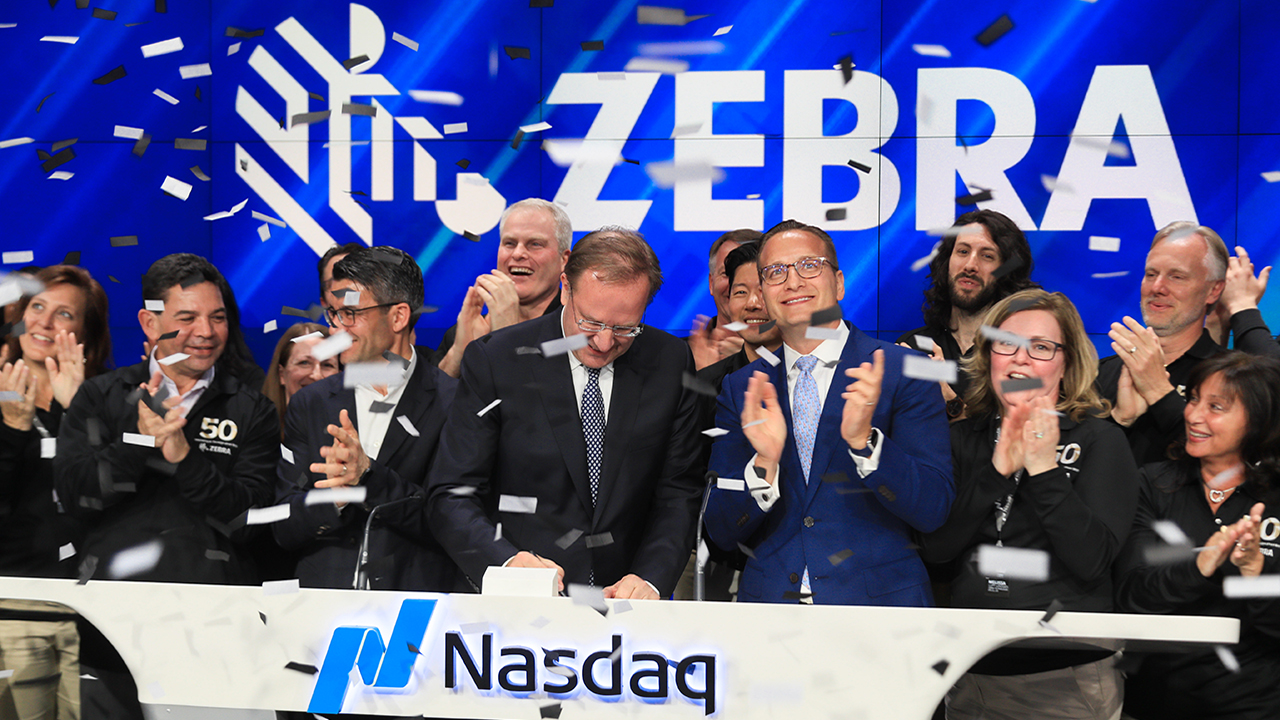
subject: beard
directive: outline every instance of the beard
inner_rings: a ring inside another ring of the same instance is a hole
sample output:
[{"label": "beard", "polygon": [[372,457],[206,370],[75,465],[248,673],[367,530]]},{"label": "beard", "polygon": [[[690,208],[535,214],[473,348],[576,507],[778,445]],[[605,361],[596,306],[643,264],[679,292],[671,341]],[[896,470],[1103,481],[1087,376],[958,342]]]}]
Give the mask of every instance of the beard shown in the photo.
[{"label": "beard", "polygon": [[988,306],[993,302],[995,293],[995,283],[984,285],[976,294],[969,296],[960,295],[955,289],[954,279],[949,282],[949,295],[952,306],[968,314],[972,314]]}]

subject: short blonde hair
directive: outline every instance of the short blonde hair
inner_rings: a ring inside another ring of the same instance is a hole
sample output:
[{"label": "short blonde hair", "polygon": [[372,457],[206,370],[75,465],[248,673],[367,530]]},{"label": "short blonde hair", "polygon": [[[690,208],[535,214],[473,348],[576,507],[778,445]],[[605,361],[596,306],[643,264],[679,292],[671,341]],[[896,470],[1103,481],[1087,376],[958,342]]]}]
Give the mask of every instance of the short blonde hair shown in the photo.
[{"label": "short blonde hair", "polygon": [[[1102,417],[1110,413],[1110,403],[1099,395],[1095,386],[1098,369],[1097,351],[1086,332],[1077,309],[1066,296],[1059,292],[1049,293],[1040,289],[1027,289],[1011,295],[993,305],[983,319],[983,324],[997,328],[1016,313],[1031,310],[1044,310],[1053,315],[1063,336],[1064,369],[1056,409],[1077,422],[1087,414]],[[962,360],[963,367],[969,373],[970,383],[965,399],[970,416],[993,414],[999,410],[999,400],[991,380],[991,340],[979,335],[972,355]]]}]

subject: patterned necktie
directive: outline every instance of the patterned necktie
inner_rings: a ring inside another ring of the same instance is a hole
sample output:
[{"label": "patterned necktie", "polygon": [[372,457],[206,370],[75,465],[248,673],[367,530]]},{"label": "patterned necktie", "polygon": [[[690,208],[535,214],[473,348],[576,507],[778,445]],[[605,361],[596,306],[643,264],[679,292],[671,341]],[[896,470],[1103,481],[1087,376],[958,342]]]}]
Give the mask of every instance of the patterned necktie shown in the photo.
[{"label": "patterned necktie", "polygon": [[817,357],[806,355],[797,359],[795,365],[800,372],[795,385],[793,414],[794,431],[798,453],[806,483],[809,478],[817,429],[820,417],[821,407],[817,383],[812,374],[813,369],[818,361]]},{"label": "patterned necktie", "polygon": [[606,427],[602,395],[599,386],[600,369],[586,367],[587,379],[583,393],[581,413],[587,453],[587,462],[593,506],[597,503],[599,490],[605,432]]}]

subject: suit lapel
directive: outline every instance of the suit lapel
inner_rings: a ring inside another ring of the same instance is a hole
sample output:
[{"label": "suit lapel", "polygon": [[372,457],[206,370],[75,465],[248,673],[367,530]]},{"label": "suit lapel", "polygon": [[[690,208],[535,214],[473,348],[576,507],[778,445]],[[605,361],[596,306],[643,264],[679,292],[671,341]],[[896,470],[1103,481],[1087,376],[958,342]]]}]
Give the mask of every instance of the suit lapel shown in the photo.
[{"label": "suit lapel", "polygon": [[409,436],[404,427],[395,417],[403,414],[416,427],[423,427],[421,420],[431,408],[435,388],[434,379],[425,364],[426,359],[419,353],[415,371],[409,379],[393,414],[378,455],[384,463],[395,457]]},{"label": "suit lapel", "polygon": [[[580,501],[589,514],[592,505],[589,479],[586,468],[586,449],[581,420],[569,366],[569,360],[561,355],[548,358],[539,357],[532,364],[536,390],[541,399],[548,424],[559,447],[567,469]],[[562,337],[562,332],[558,318],[548,323],[539,337],[540,342]]]},{"label": "suit lapel", "polygon": [[601,515],[622,472],[622,464],[635,422],[643,393],[644,375],[634,366],[632,354],[637,350],[633,347],[629,352],[624,354],[615,361],[613,381],[606,427],[605,445],[603,454],[599,496],[596,504],[593,526],[601,525]]}]

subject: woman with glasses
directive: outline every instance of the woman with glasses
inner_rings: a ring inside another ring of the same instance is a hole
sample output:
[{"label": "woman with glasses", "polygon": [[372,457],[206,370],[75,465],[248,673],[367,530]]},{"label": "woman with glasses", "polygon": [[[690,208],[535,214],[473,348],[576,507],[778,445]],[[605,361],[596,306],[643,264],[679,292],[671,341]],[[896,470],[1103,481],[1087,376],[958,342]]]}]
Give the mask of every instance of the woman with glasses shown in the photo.
[{"label": "woman with glasses", "polygon": [[[1232,617],[1240,619],[1240,642],[1230,648],[1238,669],[1211,647],[1174,654],[1146,655],[1139,671],[1128,674],[1125,714],[1144,720],[1258,720],[1280,718],[1280,600],[1274,597],[1235,598],[1224,595],[1224,578],[1275,578],[1280,547],[1280,480],[1280,360],[1232,351],[1200,362],[1189,377],[1183,436],[1170,450],[1172,460],[1144,466],[1134,527],[1117,564],[1117,606],[1125,612]],[[1157,529],[1161,521],[1171,524],[1187,538],[1182,548],[1170,547]],[[1164,560],[1150,553],[1164,551]]]},{"label": "woman with glasses", "polygon": [[[983,334],[966,364],[971,380],[965,399],[972,415],[950,427],[957,496],[946,524],[921,540],[925,562],[956,564],[951,603],[954,607],[1044,610],[1057,601],[1064,611],[1112,611],[1111,567],[1129,533],[1137,498],[1137,470],[1121,429],[1103,419],[1110,410],[1094,389],[1098,358],[1075,307],[1064,295],[1036,289],[1016,293],[995,304],[984,319]],[[947,695],[947,718],[1117,718],[1124,698],[1114,655],[1108,650],[1005,650],[988,655],[959,680]],[[1048,557],[1044,572],[1002,571],[1004,548],[1039,551]],[[994,558],[992,565],[979,566],[979,554]]]},{"label": "woman with glasses", "polygon": [[316,323],[302,322],[289,327],[282,335],[275,349],[262,390],[263,394],[275,404],[280,418],[283,438],[283,422],[288,403],[295,393],[316,381],[340,372],[341,368],[337,356],[322,360],[317,359],[310,353],[315,344],[330,334],[329,328]]}]

